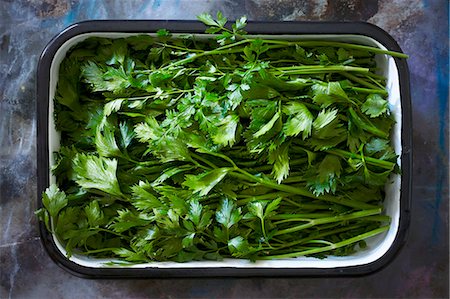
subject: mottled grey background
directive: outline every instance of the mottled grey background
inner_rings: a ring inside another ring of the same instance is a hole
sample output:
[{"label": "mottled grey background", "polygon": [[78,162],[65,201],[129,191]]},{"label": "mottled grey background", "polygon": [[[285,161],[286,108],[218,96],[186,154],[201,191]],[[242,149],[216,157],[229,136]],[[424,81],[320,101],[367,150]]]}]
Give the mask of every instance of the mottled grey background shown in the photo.
[{"label": "mottled grey background", "polygon": [[[0,0],[0,239],[0,298],[140,298],[159,297],[163,298],[192,297],[208,298],[215,297],[262,298],[288,297],[355,298],[369,297],[374,298],[449,298],[448,218],[448,40],[448,1],[412,0],[313,0],[309,1],[281,0],[133,0],[129,1],[111,0],[72,1],[64,0]],[[135,280],[87,280],[72,276],[54,264],[46,254],[41,244],[33,212],[36,208],[36,98],[35,81],[36,67],[41,51],[54,35],[74,22],[89,19],[192,19],[203,11],[213,12],[222,10],[227,17],[233,18],[246,14],[250,20],[361,20],[376,24],[391,34],[410,57],[408,61],[410,67],[414,133],[414,170],[412,223],[407,243],[395,260],[383,270],[372,275],[355,278],[287,278]]]}]

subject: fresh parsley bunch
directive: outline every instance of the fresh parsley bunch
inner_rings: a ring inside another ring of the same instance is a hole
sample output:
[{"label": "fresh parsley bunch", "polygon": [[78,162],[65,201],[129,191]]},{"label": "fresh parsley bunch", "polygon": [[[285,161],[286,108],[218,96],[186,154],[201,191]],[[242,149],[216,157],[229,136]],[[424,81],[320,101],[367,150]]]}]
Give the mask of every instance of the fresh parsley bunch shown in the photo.
[{"label": "fresh parsley bunch", "polygon": [[377,74],[376,55],[390,55],[403,58],[407,55],[361,45],[330,41],[267,39],[248,36],[245,30],[246,18],[242,17],[228,28],[225,16],[219,13],[216,18],[204,13],[197,18],[208,26],[205,32],[213,36],[173,35],[165,29],[153,36],[141,35],[124,38],[89,38],[71,49],[61,64],[54,104],[56,128],[61,134],[61,143],[52,171],[57,181],[44,192],[39,217],[64,245],[68,253],[123,260],[128,262],[214,260],[230,257],[255,260],[307,256],[348,255],[365,246],[365,239],[388,230],[390,218],[383,214],[384,187],[393,173],[399,173],[396,155],[390,141],[390,132],[395,121],[390,113],[384,77]]}]

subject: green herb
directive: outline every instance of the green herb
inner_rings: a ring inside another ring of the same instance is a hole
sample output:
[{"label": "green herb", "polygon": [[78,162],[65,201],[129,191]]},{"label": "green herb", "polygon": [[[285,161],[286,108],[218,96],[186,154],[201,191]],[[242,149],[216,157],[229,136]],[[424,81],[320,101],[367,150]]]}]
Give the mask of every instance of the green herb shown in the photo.
[{"label": "green herb", "polygon": [[229,27],[224,16],[219,12],[215,18],[203,13],[197,18],[207,25],[206,33],[214,34],[206,39],[174,35],[162,28],[154,36],[142,35],[114,39],[90,37],[70,50],[61,65],[54,105],[56,129],[61,133],[61,146],[52,170],[57,180],[42,195],[43,208],[37,211],[38,216],[65,246],[69,254],[80,254],[130,262],[165,261],[218,260],[228,257],[244,258],[252,260],[306,256],[348,255],[365,248],[364,239],[387,231],[390,218],[383,215],[384,188],[391,174],[398,172],[397,158],[389,139],[394,120],[390,114],[384,78],[376,74],[376,55],[390,55],[405,59],[404,54],[361,45],[330,41],[265,39],[253,38],[245,32],[246,18],[242,17]]}]

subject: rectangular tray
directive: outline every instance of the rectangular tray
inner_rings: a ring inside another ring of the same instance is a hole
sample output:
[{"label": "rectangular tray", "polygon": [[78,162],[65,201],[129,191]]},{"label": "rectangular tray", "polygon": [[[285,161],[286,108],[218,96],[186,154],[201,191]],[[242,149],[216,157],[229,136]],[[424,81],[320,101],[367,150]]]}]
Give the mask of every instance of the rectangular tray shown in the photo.
[{"label": "rectangular tray", "polygon": [[[405,240],[410,220],[410,199],[412,162],[411,117],[408,67],[405,60],[398,59],[378,54],[377,62],[387,80],[388,99],[396,120],[391,139],[396,152],[399,156],[398,162],[402,170],[402,175],[394,175],[393,184],[386,185],[385,213],[392,218],[391,227],[387,233],[368,239],[368,249],[346,257],[329,257],[322,259],[303,257],[291,259],[259,261],[255,263],[246,260],[228,259],[221,261],[199,261],[183,263],[169,262],[156,262],[126,266],[105,266],[107,260],[95,259],[77,255],[67,258],[65,250],[56,237],[47,231],[41,222],[40,229],[42,242],[48,253],[56,263],[75,275],[92,278],[127,277],[182,277],[205,276],[286,276],[349,275],[368,274],[381,268],[391,261]],[[59,135],[54,128],[53,111],[53,99],[58,79],[59,65],[70,48],[87,38],[96,36],[116,38],[137,34],[154,34],[158,29],[165,28],[175,35],[179,33],[202,34],[205,26],[199,22],[187,21],[109,21],[89,21],[77,23],[64,30],[51,41],[44,50],[39,61],[37,77],[37,122],[37,138],[38,158],[37,165],[38,189],[38,207],[42,207],[41,194],[55,180],[50,171],[53,160],[53,154],[59,147]],[[304,22],[288,22],[268,23],[250,22],[246,28],[250,35],[297,40],[306,39],[352,42],[394,51],[401,52],[400,48],[393,38],[381,29],[368,23]]]}]

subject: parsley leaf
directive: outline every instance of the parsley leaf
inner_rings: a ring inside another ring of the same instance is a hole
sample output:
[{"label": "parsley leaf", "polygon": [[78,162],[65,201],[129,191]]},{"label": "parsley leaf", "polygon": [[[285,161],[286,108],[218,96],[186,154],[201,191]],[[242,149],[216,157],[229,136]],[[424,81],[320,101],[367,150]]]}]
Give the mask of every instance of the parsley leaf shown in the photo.
[{"label": "parsley leaf", "polygon": [[340,102],[345,102],[349,101],[348,96],[342,88],[339,82],[329,82],[327,83],[321,82],[315,84],[311,87],[313,94],[313,101],[318,104],[325,108],[335,103]]},{"label": "parsley leaf", "polygon": [[288,177],[289,173],[289,143],[283,143],[282,145],[273,150],[269,152],[269,158],[268,160],[269,164],[273,164],[272,174],[277,182],[279,183],[283,180]]},{"label": "parsley leaf", "polygon": [[241,209],[236,207],[232,201],[227,198],[226,198],[221,201],[221,203],[219,209],[217,209],[216,214],[215,213],[217,222],[224,226],[225,228],[229,229],[234,225],[238,223],[241,219],[242,218]]},{"label": "parsley leaf", "polygon": [[73,167],[76,174],[76,182],[83,188],[94,191],[99,190],[119,197],[123,195],[121,191],[116,177],[117,165],[117,160],[94,156],[95,155],[87,155],[82,153],[76,155],[73,162],[74,166]]},{"label": "parsley leaf", "polygon": [[199,193],[200,197],[201,196],[207,195],[211,190],[213,188],[225,177],[230,170],[230,168],[220,168],[204,172],[198,175],[186,175],[186,179],[183,183],[183,185],[189,188],[195,193]]},{"label": "parsley leaf", "polygon": [[153,188],[146,182],[140,181],[138,184],[131,187],[133,199],[131,203],[137,209],[141,211],[151,211],[156,208],[164,208],[165,204],[160,201],[153,192]]},{"label": "parsley leaf", "polygon": [[122,155],[122,154],[116,142],[114,133],[115,129],[108,121],[102,128],[98,127],[95,138],[95,142],[97,151],[101,156],[108,157],[117,157]]},{"label": "parsley leaf", "polygon": [[305,139],[311,135],[312,126],[313,122],[313,116],[306,106],[304,104],[296,102],[290,102],[290,104],[283,107],[283,112],[291,117],[285,122],[283,129],[284,133],[288,136],[296,136],[302,132],[302,138]]},{"label": "parsley leaf", "polygon": [[65,193],[58,188],[56,184],[51,184],[46,190],[43,194],[42,202],[44,206],[49,213],[51,217],[55,218],[58,214],[68,203],[68,201]]},{"label": "parsley leaf", "polygon": [[318,166],[316,174],[308,181],[308,185],[315,195],[319,195],[330,192],[334,193],[336,190],[338,181],[337,181],[341,174],[342,168],[340,160],[337,156],[331,155],[326,155],[322,162]]},{"label": "parsley leaf", "polygon": [[377,117],[388,111],[388,102],[381,97],[381,95],[377,94],[370,94],[366,99],[366,100],[362,105],[361,107],[362,111],[368,115],[373,118]]}]

